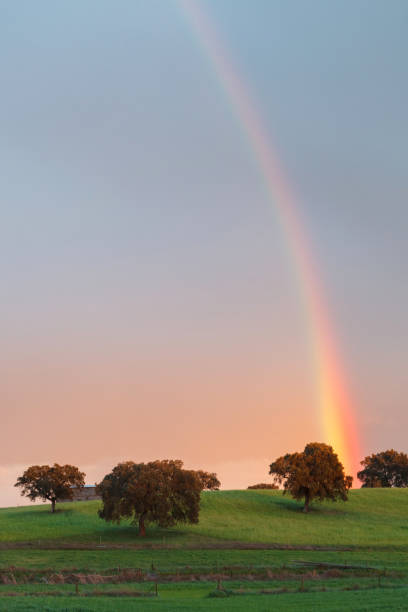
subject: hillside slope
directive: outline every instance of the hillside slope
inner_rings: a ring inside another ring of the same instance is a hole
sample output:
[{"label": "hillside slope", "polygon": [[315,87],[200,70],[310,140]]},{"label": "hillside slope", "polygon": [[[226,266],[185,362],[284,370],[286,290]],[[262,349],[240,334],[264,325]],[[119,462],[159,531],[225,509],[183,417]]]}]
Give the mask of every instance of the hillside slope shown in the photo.
[{"label": "hillside slope", "polygon": [[184,525],[169,529],[161,529],[151,525],[144,540],[138,539],[136,528],[127,521],[117,525],[108,524],[97,517],[98,502],[87,502],[60,504],[56,515],[51,515],[48,505],[0,509],[0,545],[7,548],[26,543],[56,546],[64,545],[81,546],[98,544],[127,546],[197,546],[239,543],[298,546],[392,548],[408,548],[408,489],[365,489],[351,491],[349,502],[314,504],[309,515],[301,513],[301,505],[279,491],[230,491],[208,492],[203,493],[199,525]]}]

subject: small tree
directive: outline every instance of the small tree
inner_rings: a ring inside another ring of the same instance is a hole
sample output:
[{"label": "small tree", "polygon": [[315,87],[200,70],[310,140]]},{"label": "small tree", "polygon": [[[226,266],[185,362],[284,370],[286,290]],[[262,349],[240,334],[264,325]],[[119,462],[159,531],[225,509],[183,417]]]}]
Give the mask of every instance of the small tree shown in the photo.
[{"label": "small tree", "polygon": [[310,503],[314,499],[322,500],[327,499],[334,501],[337,499],[348,500],[348,491],[352,484],[352,476],[345,476],[343,467],[332,447],[322,443],[308,443],[302,453],[288,454],[279,458],[270,465],[270,474],[274,475],[275,483],[284,484],[284,493],[288,492],[297,500],[305,499],[304,512],[308,512]]},{"label": "small tree", "polygon": [[179,522],[198,523],[201,491],[205,488],[217,488],[220,484],[215,474],[209,475],[203,472],[197,472],[183,469],[183,462],[179,460],[164,460],[147,463],[139,463],[129,462],[119,463],[97,486],[97,491],[102,496],[103,507],[99,512],[99,516],[107,521],[113,521],[119,523],[122,517],[133,518],[133,522],[138,523],[140,536],[146,536],[146,522],[154,522],[163,527],[171,526]]},{"label": "small tree", "polygon": [[216,474],[203,471],[204,470],[199,470],[195,472],[200,480],[202,485],[202,489],[213,490],[219,490],[220,486],[220,482],[218,479]]},{"label": "small tree", "polygon": [[26,469],[22,476],[17,479],[15,486],[22,488],[21,495],[28,497],[32,501],[39,499],[51,502],[51,512],[55,513],[55,506],[57,501],[63,499],[73,499],[73,487],[79,488],[83,488],[85,474],[76,467],[71,465],[60,465],[55,463],[52,467],[45,465],[40,466],[36,465],[30,467]]},{"label": "small tree", "polygon": [[368,456],[361,462],[363,469],[358,472],[357,476],[362,483],[362,487],[408,487],[408,455],[402,452],[398,452],[393,449]]}]

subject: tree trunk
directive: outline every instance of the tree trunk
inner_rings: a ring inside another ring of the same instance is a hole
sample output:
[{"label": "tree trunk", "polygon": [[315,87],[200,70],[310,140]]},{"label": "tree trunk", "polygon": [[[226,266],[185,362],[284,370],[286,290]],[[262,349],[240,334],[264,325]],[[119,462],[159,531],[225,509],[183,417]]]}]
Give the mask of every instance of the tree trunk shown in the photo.
[{"label": "tree trunk", "polygon": [[138,535],[142,537],[146,536],[146,532],[144,520],[145,516],[145,513],[142,513],[139,518],[139,531]]},{"label": "tree trunk", "polygon": [[307,490],[305,496],[305,503],[304,507],[303,512],[308,513],[309,511],[310,498],[310,494],[309,490]]},{"label": "tree trunk", "polygon": [[54,499],[52,499],[51,502],[51,512],[54,513],[55,511],[56,500]]}]

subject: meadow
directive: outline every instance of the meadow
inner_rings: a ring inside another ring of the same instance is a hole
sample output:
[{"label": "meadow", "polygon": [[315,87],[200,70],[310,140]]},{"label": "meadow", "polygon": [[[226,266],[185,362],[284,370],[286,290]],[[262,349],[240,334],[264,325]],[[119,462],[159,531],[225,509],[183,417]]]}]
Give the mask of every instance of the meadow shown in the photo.
[{"label": "meadow", "polygon": [[408,491],[403,489],[366,489],[351,491],[349,502],[313,504],[310,514],[301,513],[301,505],[279,491],[216,491],[203,493],[199,525],[185,525],[165,530],[150,525],[146,538],[139,538],[135,527],[128,522],[112,525],[97,518],[98,501],[61,504],[52,516],[47,505],[0,509],[0,610],[148,610],[241,610],[288,610],[300,607],[304,610],[343,610],[348,606],[353,610],[407,610],[408,586]]}]

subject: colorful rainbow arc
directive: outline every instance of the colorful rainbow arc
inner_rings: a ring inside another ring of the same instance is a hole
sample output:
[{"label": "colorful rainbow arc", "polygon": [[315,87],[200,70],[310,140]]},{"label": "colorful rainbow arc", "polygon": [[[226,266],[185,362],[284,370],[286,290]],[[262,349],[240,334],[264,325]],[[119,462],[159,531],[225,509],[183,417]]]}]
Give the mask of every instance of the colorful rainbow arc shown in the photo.
[{"label": "colorful rainbow arc", "polygon": [[347,473],[355,475],[358,468],[360,455],[358,434],[354,416],[337,350],[319,277],[306,234],[290,188],[278,161],[277,157],[268,141],[260,116],[245,84],[234,68],[209,16],[204,12],[197,0],[179,0],[179,4],[205,52],[214,68],[223,89],[229,98],[238,121],[246,137],[264,182],[269,199],[276,209],[289,249],[298,281],[311,334],[316,376],[322,432],[326,442],[332,445],[344,464]]}]

